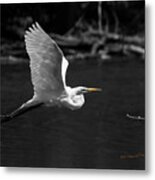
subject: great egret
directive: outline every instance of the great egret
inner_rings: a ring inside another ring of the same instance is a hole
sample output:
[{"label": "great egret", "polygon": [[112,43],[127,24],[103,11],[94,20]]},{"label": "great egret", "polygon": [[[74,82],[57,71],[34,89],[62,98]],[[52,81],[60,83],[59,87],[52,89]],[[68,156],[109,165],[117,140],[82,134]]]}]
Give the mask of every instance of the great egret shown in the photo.
[{"label": "great egret", "polygon": [[85,101],[83,93],[101,91],[101,88],[90,88],[81,86],[73,88],[66,85],[65,77],[67,68],[69,64],[63,54],[62,50],[58,46],[55,41],[47,35],[37,22],[33,24],[25,34],[25,40],[26,50],[29,56],[30,60],[31,77],[34,90],[34,94],[32,98],[22,105],[16,110],[11,113],[11,114],[2,116],[4,121],[8,120],[25,112],[29,110],[37,107],[41,105],[52,106],[64,106],[72,110],[81,108]]}]

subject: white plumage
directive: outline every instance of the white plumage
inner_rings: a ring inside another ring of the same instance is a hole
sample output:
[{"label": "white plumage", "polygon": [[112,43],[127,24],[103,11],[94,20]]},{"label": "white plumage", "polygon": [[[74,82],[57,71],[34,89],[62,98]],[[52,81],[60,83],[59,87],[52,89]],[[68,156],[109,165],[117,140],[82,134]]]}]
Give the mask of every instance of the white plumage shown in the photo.
[{"label": "white plumage", "polygon": [[34,91],[33,97],[16,110],[10,114],[5,116],[8,118],[12,118],[34,107],[38,107],[40,105],[55,106],[53,105],[61,106],[65,106],[73,110],[80,108],[85,102],[83,93],[101,91],[101,89],[97,88],[88,88],[83,86],[72,88],[67,86],[65,78],[67,69],[69,64],[63,54],[62,50],[58,46],[54,40],[47,35],[38,23],[34,23],[25,34],[25,40],[26,50],[29,56],[30,60],[31,77]]}]

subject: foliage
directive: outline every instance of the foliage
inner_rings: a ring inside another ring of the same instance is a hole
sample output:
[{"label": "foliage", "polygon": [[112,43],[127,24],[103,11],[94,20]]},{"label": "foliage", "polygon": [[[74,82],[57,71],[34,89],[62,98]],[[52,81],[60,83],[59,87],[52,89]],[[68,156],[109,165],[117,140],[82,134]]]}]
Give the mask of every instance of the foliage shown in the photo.
[{"label": "foliage", "polygon": [[[28,4],[1,4],[1,27],[2,37],[12,38],[10,39],[22,38],[25,30],[32,22],[37,21],[49,32],[54,32],[60,34],[65,34],[71,27],[75,25],[76,21],[81,18],[83,22],[90,24],[97,28],[98,24],[98,2],[73,2],[71,3],[34,3]],[[108,22],[109,29],[113,31],[120,31],[124,33],[132,34],[139,33],[144,33],[144,1],[117,1],[119,2],[113,1],[102,2],[102,25],[105,26]]]}]

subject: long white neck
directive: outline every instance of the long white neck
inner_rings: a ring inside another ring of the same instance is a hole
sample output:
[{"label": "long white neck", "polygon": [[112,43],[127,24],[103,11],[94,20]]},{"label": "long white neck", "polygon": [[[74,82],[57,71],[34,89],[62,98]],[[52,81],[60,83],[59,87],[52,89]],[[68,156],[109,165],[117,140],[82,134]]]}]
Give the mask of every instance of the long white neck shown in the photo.
[{"label": "long white neck", "polygon": [[83,94],[77,95],[76,92],[76,88],[74,88],[66,87],[66,90],[67,96],[61,99],[61,103],[65,106],[73,110],[78,109],[82,107],[85,101],[84,96]]}]

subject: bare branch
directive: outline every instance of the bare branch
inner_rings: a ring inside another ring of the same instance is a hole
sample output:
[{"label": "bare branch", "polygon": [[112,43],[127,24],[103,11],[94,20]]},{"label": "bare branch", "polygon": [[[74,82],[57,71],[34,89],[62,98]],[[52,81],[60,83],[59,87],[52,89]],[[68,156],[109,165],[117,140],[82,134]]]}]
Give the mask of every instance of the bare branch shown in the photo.
[{"label": "bare branch", "polygon": [[98,24],[99,32],[103,33],[102,32],[102,1],[99,1],[98,4]]},{"label": "bare branch", "polygon": [[117,14],[115,10],[112,10],[112,13],[115,21],[115,25],[114,32],[117,33],[118,33],[119,25],[119,20]]},{"label": "bare branch", "polygon": [[106,23],[105,24],[105,33],[108,34],[109,32],[109,19],[108,14],[105,10],[104,12],[104,15]]},{"label": "bare branch", "polygon": [[129,114],[126,114],[126,118],[127,117],[131,119],[140,120],[145,120],[145,117],[137,116],[133,116]]}]

